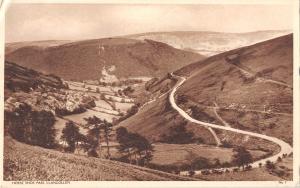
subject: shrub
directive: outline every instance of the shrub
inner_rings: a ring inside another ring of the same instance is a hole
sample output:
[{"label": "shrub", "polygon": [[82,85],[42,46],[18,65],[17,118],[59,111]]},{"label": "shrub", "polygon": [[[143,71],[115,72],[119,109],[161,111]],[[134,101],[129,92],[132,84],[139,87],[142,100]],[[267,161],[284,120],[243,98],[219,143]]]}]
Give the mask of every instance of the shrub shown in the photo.
[{"label": "shrub", "polygon": [[275,169],[275,165],[270,161],[268,159],[268,162],[267,160],[265,165],[267,169]]},{"label": "shrub", "polygon": [[195,169],[203,169],[210,168],[214,165],[210,164],[209,160],[203,157],[199,157],[195,159],[194,159],[191,164],[191,166]]},{"label": "shrub", "polygon": [[100,90],[97,86],[96,91],[98,93],[100,93]]},{"label": "shrub", "polygon": [[277,159],[277,162],[281,162],[282,160],[281,156],[280,158],[279,156]]},{"label": "shrub", "polygon": [[205,170],[201,171],[201,174],[205,175],[209,175],[210,173],[210,171],[208,170]]}]

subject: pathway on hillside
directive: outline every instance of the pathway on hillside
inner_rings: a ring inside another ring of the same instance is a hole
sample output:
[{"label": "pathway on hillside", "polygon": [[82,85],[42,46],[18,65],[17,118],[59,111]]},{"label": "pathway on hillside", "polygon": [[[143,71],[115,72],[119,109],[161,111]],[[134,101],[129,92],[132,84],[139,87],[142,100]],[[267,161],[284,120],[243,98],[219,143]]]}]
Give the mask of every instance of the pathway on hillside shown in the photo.
[{"label": "pathway on hillside", "polygon": [[[283,154],[289,154],[293,152],[293,148],[287,143],[275,137],[273,137],[253,132],[247,131],[242,130],[215,124],[200,121],[195,119],[190,116],[182,109],[176,104],[174,96],[177,90],[186,80],[186,78],[178,76],[177,76],[173,74],[171,75],[178,79],[177,83],[174,87],[169,96],[169,99],[172,107],[183,117],[189,121],[197,124],[201,126],[224,130],[226,131],[230,131],[236,133],[250,136],[270,141],[280,146],[280,152],[272,156],[253,162],[251,165],[253,168],[258,167],[260,163],[265,165],[266,161],[276,162],[278,158],[283,156]],[[180,173],[183,175],[188,175],[188,171],[184,171]],[[199,171],[195,171],[196,174],[201,174],[201,170],[197,170]],[[232,169],[237,167],[232,167],[228,169]]]},{"label": "pathway on hillside", "polygon": [[244,68],[235,64],[231,63],[228,63],[231,65],[235,67],[240,70],[240,71],[252,76],[257,77],[256,79],[258,79],[262,81],[273,83],[279,85],[287,87],[291,89],[293,88],[293,87],[283,82],[279,81],[278,81],[271,79],[266,78],[257,76],[256,75],[254,72],[250,71],[249,67],[248,69],[249,69],[248,71],[246,67]]},{"label": "pathway on hillside", "polygon": [[217,109],[219,109],[219,107],[217,103],[215,101],[214,103],[215,107],[213,109],[216,116],[223,124],[223,125],[227,127],[232,127],[218,114]]}]

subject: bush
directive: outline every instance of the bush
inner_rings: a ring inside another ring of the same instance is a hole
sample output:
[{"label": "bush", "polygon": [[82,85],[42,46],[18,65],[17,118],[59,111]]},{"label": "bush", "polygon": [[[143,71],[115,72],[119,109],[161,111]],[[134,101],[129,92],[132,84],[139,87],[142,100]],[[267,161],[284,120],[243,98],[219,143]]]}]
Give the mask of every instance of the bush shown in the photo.
[{"label": "bush", "polygon": [[191,170],[190,169],[189,174],[190,177],[195,175],[195,171]]},{"label": "bush", "polygon": [[100,90],[97,86],[96,91],[98,93],[100,93]]},{"label": "bush", "polygon": [[282,160],[281,156],[280,158],[279,156],[277,159],[277,162],[281,162]]},{"label": "bush", "polygon": [[201,174],[205,175],[209,175],[210,173],[210,171],[208,170],[205,170],[201,171]]},{"label": "bush", "polygon": [[252,168],[252,166],[251,165],[248,165],[245,167],[245,171],[251,170]]},{"label": "bush", "polygon": [[209,160],[203,157],[199,157],[195,159],[194,159],[191,164],[191,167],[192,165],[193,169],[198,169],[196,170],[200,169],[203,169],[210,168],[214,165],[210,164]]},{"label": "bush", "polygon": [[267,160],[265,165],[267,169],[275,169],[275,165],[270,161],[268,159],[268,162]]}]

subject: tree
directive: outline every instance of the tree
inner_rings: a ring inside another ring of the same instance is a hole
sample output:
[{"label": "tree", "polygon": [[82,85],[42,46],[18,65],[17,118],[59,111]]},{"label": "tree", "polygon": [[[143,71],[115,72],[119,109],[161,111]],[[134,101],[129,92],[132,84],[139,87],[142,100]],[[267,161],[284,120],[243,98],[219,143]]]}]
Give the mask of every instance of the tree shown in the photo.
[{"label": "tree", "polygon": [[[149,141],[144,137],[143,136],[136,133],[130,133],[126,136],[128,136],[129,146],[130,146],[133,148],[131,149],[135,151],[135,159],[138,166],[140,161],[143,165],[148,163],[151,160],[152,156],[151,152],[153,149],[153,148]],[[136,154],[140,155],[138,160]]]},{"label": "tree", "polygon": [[190,143],[194,141],[194,136],[193,132],[188,131],[185,126],[188,123],[185,121],[178,125],[176,125],[170,128],[170,131],[168,135],[163,135],[163,141],[167,142],[165,143],[182,144],[186,144]]},{"label": "tree", "polygon": [[267,160],[265,165],[267,169],[272,170],[270,169],[275,169],[275,167],[274,163],[270,162],[272,161]]},{"label": "tree", "polygon": [[[121,127],[116,130],[117,138],[118,142],[120,143],[119,150],[122,153],[126,153],[130,163],[132,162],[131,158],[132,154],[134,154],[136,162],[137,165],[141,164],[142,165],[148,164],[152,157],[152,154],[153,148],[150,142],[144,137],[136,133],[129,133],[126,128],[122,127]],[[137,157],[138,154],[138,159]]]},{"label": "tree", "polygon": [[21,142],[24,142],[28,144],[35,145],[48,148],[55,148],[55,135],[56,133],[54,127],[55,119],[54,115],[50,112],[42,110],[43,111],[33,111],[30,105],[25,103],[20,105],[14,112],[5,112],[5,121],[8,133],[15,139]]},{"label": "tree", "polygon": [[92,154],[92,156],[95,156],[98,146],[100,146],[100,159],[101,157],[101,142],[100,144],[101,138],[101,134],[103,130],[103,132],[105,141],[107,145],[107,157],[110,158],[110,154],[109,139],[111,135],[112,128],[112,124],[95,116],[92,117],[86,118],[85,117],[85,121],[87,121],[87,122],[86,126],[89,128],[87,140],[87,146],[90,154]]},{"label": "tree", "polygon": [[121,127],[116,130],[116,133],[117,137],[116,135],[117,140],[119,143],[120,144],[118,148],[121,153],[122,153],[126,152],[129,159],[129,163],[131,163],[131,152],[129,142],[128,134],[129,134],[126,128],[122,127]]},{"label": "tree", "polygon": [[211,167],[212,165],[208,159],[203,157],[197,157],[195,160],[194,158],[191,164],[191,168],[194,169],[205,169]]},{"label": "tree", "polygon": [[247,165],[253,161],[252,157],[249,151],[248,151],[243,147],[238,147],[234,149],[234,152],[236,152],[233,156],[234,160],[233,161],[240,167],[241,165],[244,171],[244,166]]},{"label": "tree", "polygon": [[106,100],[105,94],[103,93],[100,94],[100,99],[102,100]]},{"label": "tree", "polygon": [[79,130],[78,126],[76,126],[74,122],[70,121],[69,120],[66,124],[65,128],[62,130],[62,134],[61,139],[66,141],[68,145],[68,149],[67,150],[71,152],[74,152],[76,147],[75,146],[76,142],[80,141],[82,138],[79,132]]},{"label": "tree", "polygon": [[120,89],[117,91],[119,96],[122,96],[123,94],[121,89]]},{"label": "tree", "polygon": [[110,154],[109,137],[110,138],[112,130],[112,124],[108,122],[105,120],[104,121],[103,128],[104,132],[104,136],[107,147],[107,157],[109,160],[111,155]]},{"label": "tree", "polygon": [[100,140],[101,126],[103,125],[103,121],[97,117],[95,116],[92,117],[86,118],[83,119],[87,122],[86,127],[89,128],[87,139],[89,148],[88,149],[88,154],[92,154],[92,156],[97,156],[94,154],[97,154],[97,149],[100,144],[100,159],[101,157],[101,145]]},{"label": "tree", "polygon": [[123,90],[123,94],[127,96],[128,95],[134,92],[134,89],[130,86],[129,86],[124,89]]},{"label": "tree", "polygon": [[96,92],[99,93],[100,93],[100,91],[99,87],[96,87]]},{"label": "tree", "polygon": [[42,110],[41,112],[36,111],[32,112],[32,129],[31,136],[32,140],[31,141],[33,145],[38,145],[47,148],[54,148],[55,146],[55,141],[56,131],[54,128],[55,121],[56,121],[54,116],[51,112]]},{"label": "tree", "polygon": [[25,103],[24,104],[20,104],[18,108],[13,112],[7,112],[6,115],[7,123],[9,124],[8,131],[11,136],[15,139],[21,142],[26,142],[26,143],[30,142],[31,138],[31,126],[32,118],[31,114],[32,110],[31,106]]},{"label": "tree", "polygon": [[278,156],[277,161],[277,162],[281,162],[282,160],[282,158]]}]

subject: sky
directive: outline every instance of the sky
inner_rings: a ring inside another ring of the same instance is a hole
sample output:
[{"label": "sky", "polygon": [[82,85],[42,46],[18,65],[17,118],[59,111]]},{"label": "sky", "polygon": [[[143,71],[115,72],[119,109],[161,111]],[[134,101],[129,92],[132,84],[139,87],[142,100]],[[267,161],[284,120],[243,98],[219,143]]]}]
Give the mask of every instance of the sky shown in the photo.
[{"label": "sky", "polygon": [[292,30],[293,17],[292,5],[210,5],[157,5],[153,4],[133,5],[107,4],[11,4],[7,10],[6,15],[5,35],[7,43],[8,42],[47,40],[74,40],[100,38],[148,32],[169,31],[209,31],[237,33],[264,30]]}]

